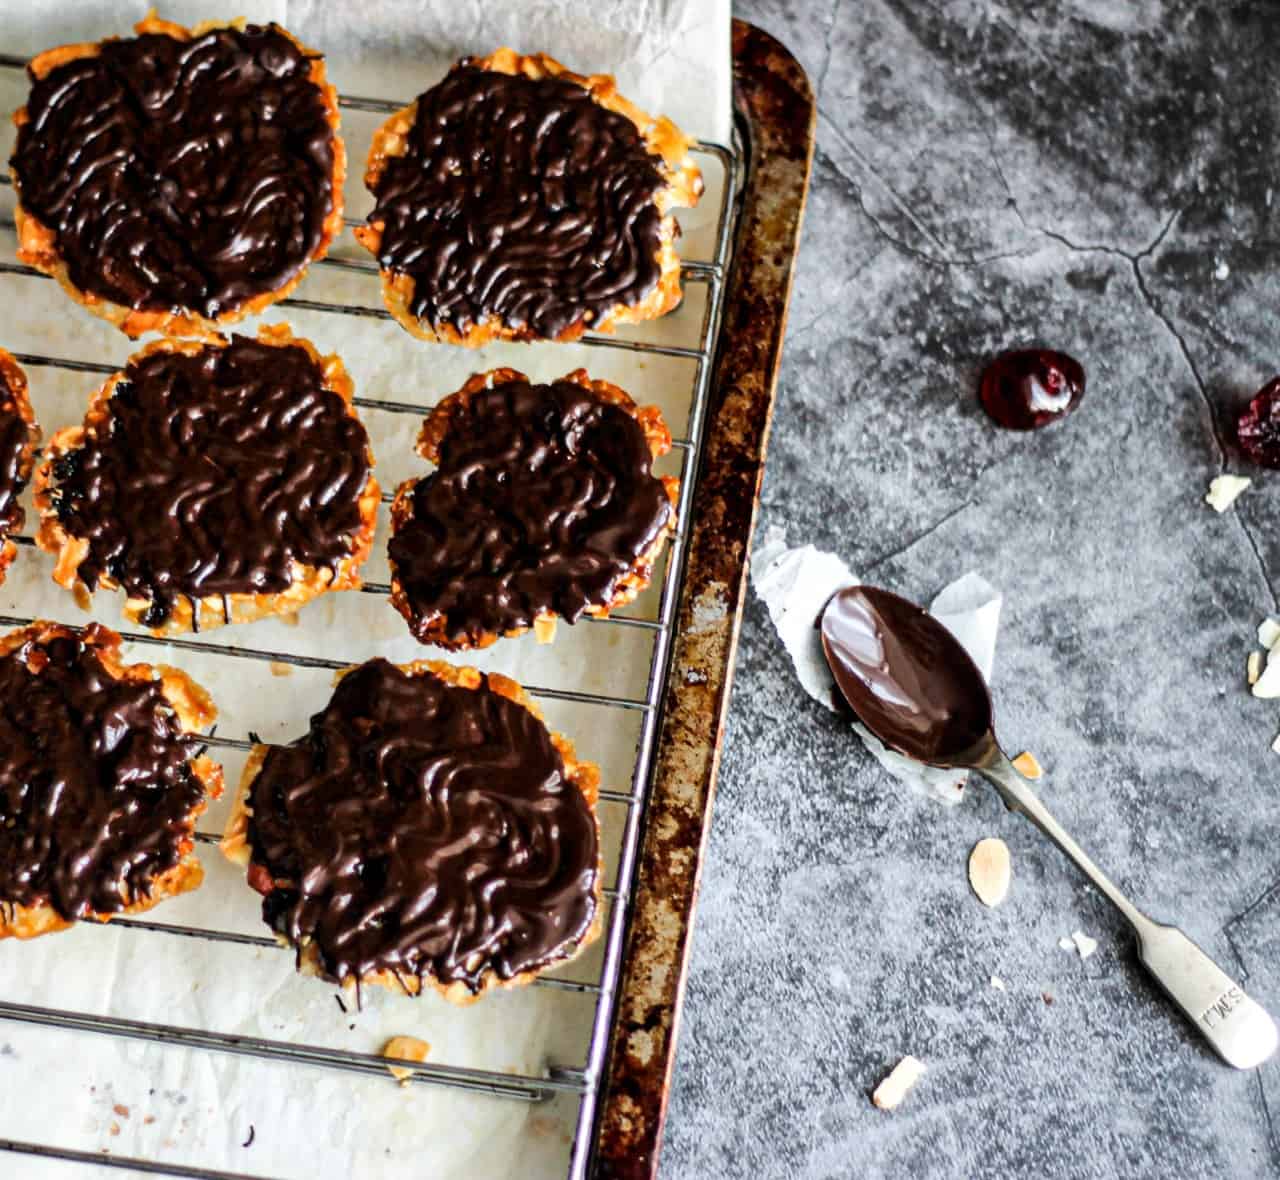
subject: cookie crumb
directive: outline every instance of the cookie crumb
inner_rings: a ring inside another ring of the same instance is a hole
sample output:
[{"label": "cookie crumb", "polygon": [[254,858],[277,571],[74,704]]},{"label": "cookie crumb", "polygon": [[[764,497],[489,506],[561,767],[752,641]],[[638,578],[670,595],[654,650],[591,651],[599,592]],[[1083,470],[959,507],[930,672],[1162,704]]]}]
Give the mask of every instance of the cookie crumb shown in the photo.
[{"label": "cookie crumb", "polygon": [[124,1118],[128,1118],[130,1114],[130,1108],[126,1105],[117,1103],[113,1107],[113,1112],[117,1115]]},{"label": "cookie crumb", "polygon": [[1077,929],[1072,935],[1072,941],[1082,960],[1089,958],[1097,949],[1098,945],[1097,941]]},{"label": "cookie crumb", "polygon": [[1030,751],[1024,751],[1012,760],[1012,764],[1016,770],[1026,778],[1032,781],[1039,781],[1043,776],[1043,770],[1040,763]]},{"label": "cookie crumb", "polygon": [[273,677],[287,677],[292,675],[293,669],[291,665],[278,661],[270,661],[270,670]]},{"label": "cookie crumb", "polygon": [[[380,1052],[383,1057],[418,1062],[425,1061],[430,1051],[430,1044],[417,1038],[405,1036],[396,1036],[387,1041]],[[403,1086],[413,1077],[415,1071],[400,1065],[391,1064],[387,1067],[392,1076]]]},{"label": "cookie crumb", "polygon": [[878,1085],[872,1095],[872,1102],[879,1109],[889,1111],[896,1109],[925,1072],[927,1067],[914,1056],[907,1055],[898,1062],[891,1071]]}]

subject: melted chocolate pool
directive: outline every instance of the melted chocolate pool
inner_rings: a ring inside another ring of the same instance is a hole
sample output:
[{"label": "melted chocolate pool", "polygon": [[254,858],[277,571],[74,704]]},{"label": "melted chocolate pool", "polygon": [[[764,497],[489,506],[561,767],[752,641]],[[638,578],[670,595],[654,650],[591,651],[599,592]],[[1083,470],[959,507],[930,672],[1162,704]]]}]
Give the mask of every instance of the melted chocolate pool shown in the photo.
[{"label": "melted chocolate pool", "polygon": [[838,592],[829,602],[820,621],[825,656],[841,692],[861,721],[885,744],[909,757],[935,765],[958,765],[989,732],[992,722],[991,703],[982,675],[954,636],[925,610],[896,595],[874,587],[852,586]]}]

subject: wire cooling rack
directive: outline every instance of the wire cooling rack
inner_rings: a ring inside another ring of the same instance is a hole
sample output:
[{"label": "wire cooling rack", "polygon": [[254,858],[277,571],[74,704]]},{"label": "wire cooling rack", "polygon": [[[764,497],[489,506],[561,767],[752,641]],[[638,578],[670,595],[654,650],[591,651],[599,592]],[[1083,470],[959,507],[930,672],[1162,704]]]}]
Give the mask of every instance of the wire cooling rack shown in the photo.
[{"label": "wire cooling rack", "polygon": [[[693,362],[693,384],[686,436],[672,443],[681,461],[676,530],[670,543],[655,620],[617,615],[589,620],[588,626],[642,628],[653,635],[646,690],[642,697],[611,696],[546,685],[524,684],[531,696],[637,712],[642,715],[630,792],[602,790],[599,797],[626,809],[613,888],[604,889],[606,912],[602,965],[595,983],[542,976],[531,986],[567,990],[593,997],[594,1010],[584,1063],[576,1067],[552,1065],[542,1077],[439,1064],[414,1064],[413,1081],[530,1103],[566,1095],[577,1098],[578,1109],[569,1170],[570,1180],[586,1176],[623,955],[629,904],[635,884],[637,850],[647,802],[662,701],[666,687],[692,500],[743,171],[743,153],[736,133],[732,146],[699,141],[693,151],[717,159],[724,173],[711,260],[682,263],[683,282],[706,286],[706,299],[696,348],[588,332],[580,343],[590,347],[683,358]],[[386,1077],[386,1058],[331,1047],[219,1033],[209,1030],[40,1007],[0,998],[0,1020],[268,1060],[288,1065]],[[40,1157],[156,1175],[208,1180],[268,1180],[254,1175],[0,1138],[0,1154]],[[336,671],[350,666],[349,662],[246,646],[229,647],[195,638],[160,638],[145,632],[124,630],[125,641],[217,656]],[[139,931],[282,950],[274,938],[122,916],[110,924]],[[121,366],[15,350],[12,355],[23,365],[108,376]],[[277,306],[340,316],[392,319],[383,308],[291,297]],[[405,104],[342,94],[338,105],[347,110],[385,116]],[[376,283],[379,268],[373,260],[330,256],[315,265],[366,274]],[[424,406],[356,396],[357,407],[423,417]],[[205,739],[211,748],[248,751],[254,743],[212,734]],[[0,274],[47,278],[13,259],[0,258]],[[25,70],[26,59],[0,53],[0,69]],[[365,582],[363,593],[386,596],[391,592],[387,583]],[[32,617],[0,615],[0,627],[25,626]],[[216,845],[221,833],[200,830],[197,841]],[[13,219],[0,215],[0,229],[14,230]],[[12,536],[19,545],[34,546],[32,536]],[[347,227],[362,225],[362,219],[345,218]],[[11,185],[10,177],[0,173],[0,185]]]}]

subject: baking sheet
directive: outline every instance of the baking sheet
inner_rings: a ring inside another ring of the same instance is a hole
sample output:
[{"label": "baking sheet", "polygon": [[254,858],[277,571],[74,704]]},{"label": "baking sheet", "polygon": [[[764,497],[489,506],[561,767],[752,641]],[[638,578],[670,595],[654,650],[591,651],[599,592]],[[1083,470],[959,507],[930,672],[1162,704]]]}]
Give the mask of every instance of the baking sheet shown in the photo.
[{"label": "baking sheet", "polygon": [[[564,1176],[578,1099],[529,1104],[419,1083],[401,1089],[392,1080],[0,1021],[0,1137],[273,1177]],[[595,997],[537,985],[459,1010],[430,995],[416,1000],[370,988],[362,1011],[341,1012],[332,986],[295,977],[289,952],[90,924],[28,944],[0,943],[0,1000],[374,1054],[391,1035],[416,1035],[433,1045],[429,1062],[540,1076],[549,1065],[583,1064]],[[485,5],[454,3],[270,4],[238,9],[253,20],[277,19],[325,54],[340,91],[406,101],[443,73],[453,56],[503,43],[550,52],[581,72],[616,70],[625,93],[704,138],[724,140],[729,119],[728,4],[704,2]],[[354,661],[379,653],[397,661],[442,653],[418,646],[382,594],[354,592],[327,596],[302,611],[297,627],[276,619],[209,632],[199,639],[222,648],[251,647],[264,658],[247,659],[132,643],[127,658],[176,663],[210,688],[220,708],[220,736],[290,741],[332,691],[330,670],[283,667],[271,653]],[[266,315],[344,357],[358,394],[427,408],[477,370],[507,364],[546,380],[581,366],[662,408],[677,438],[686,433],[696,361],[592,346],[496,345],[473,351],[421,344],[389,322],[279,307]],[[645,693],[654,632],[615,623],[582,622],[541,647],[529,636],[466,657],[465,662],[511,675],[527,685],[640,699]],[[12,351],[119,364],[138,346],[70,302],[46,279],[0,275],[0,344]],[[121,32],[144,14],[144,4],[70,3],[33,9],[8,0],[0,6],[0,49],[25,55],[60,42]],[[642,715],[640,711],[542,698],[547,723],[575,738],[582,754],[600,763],[605,788],[629,791]],[[239,872],[205,846],[205,886],[146,915],[149,920],[262,937],[259,903]],[[0,592],[0,614],[85,622],[91,616],[127,632],[117,596],[99,593],[89,617],[50,579],[51,557],[24,546]],[[96,378],[47,367],[28,367],[33,403],[45,434],[80,420]],[[410,451],[420,415],[364,409],[384,490],[427,469]],[[713,157],[699,156],[708,190],[699,209],[682,217],[684,258],[710,261],[723,178]],[[380,307],[376,278],[318,266],[296,292],[302,299]],[[698,347],[706,287],[691,282],[682,309],[658,323],[619,334],[687,348]],[[371,131],[383,117],[343,110],[343,128],[352,162],[347,214],[359,217],[369,206],[359,178]],[[30,1178],[121,1174],[116,1171],[3,1154],[0,1175]],[[612,885],[625,809],[602,802],[607,884]],[[203,819],[202,830],[220,830],[244,756],[223,750],[229,795]],[[590,982],[600,975],[601,944],[553,975]],[[0,70],[0,108],[21,106],[27,85],[20,71]],[[386,507],[365,579],[386,583]],[[160,15],[187,23],[224,13],[182,2],[165,6]],[[652,620],[658,600],[657,584],[624,613]],[[332,253],[367,259],[345,233]],[[2,229],[0,259],[13,261],[14,232]],[[678,448],[658,469],[678,474],[682,453]],[[0,188],[0,212],[12,215],[13,193]],[[0,151],[8,157],[13,131],[5,124]]]}]

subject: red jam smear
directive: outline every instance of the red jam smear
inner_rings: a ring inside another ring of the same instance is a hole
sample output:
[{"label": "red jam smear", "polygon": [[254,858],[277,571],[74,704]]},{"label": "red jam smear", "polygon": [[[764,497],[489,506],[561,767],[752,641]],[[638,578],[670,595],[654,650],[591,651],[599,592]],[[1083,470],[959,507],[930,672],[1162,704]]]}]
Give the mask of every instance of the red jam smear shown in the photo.
[{"label": "red jam smear", "polygon": [[1004,352],[990,363],[981,376],[979,394],[981,404],[992,419],[1005,428],[1016,430],[1038,429],[1067,415],[1078,405],[1085,391],[1085,371],[1080,363],[1065,353],[1044,349],[1024,349]]}]

